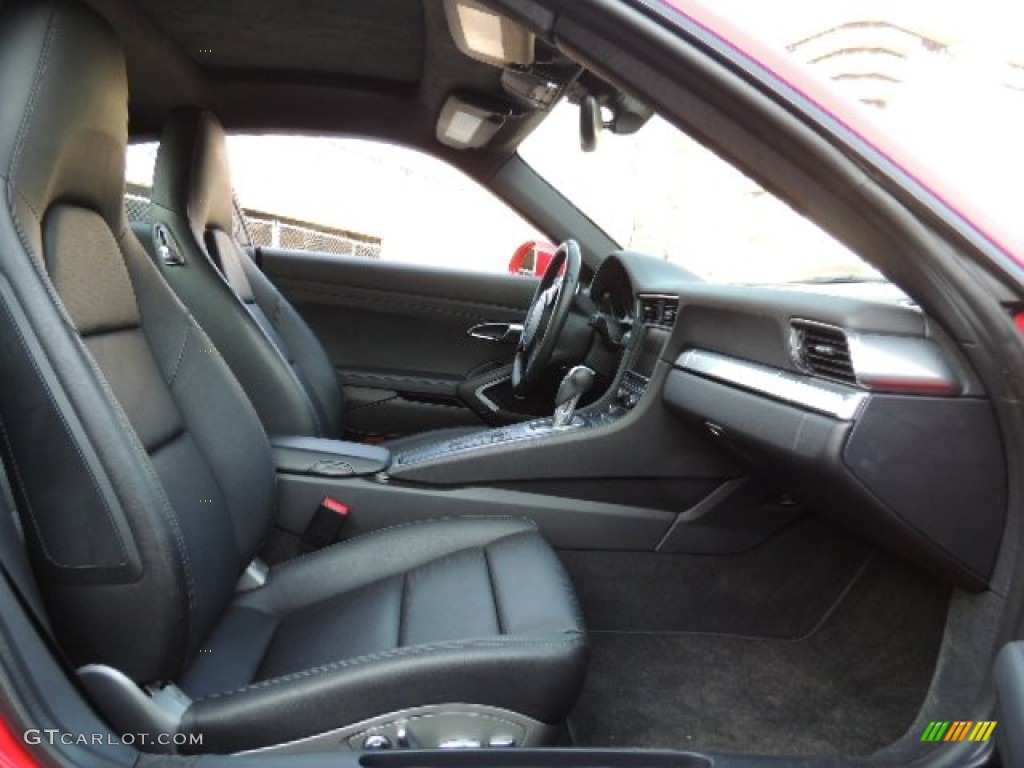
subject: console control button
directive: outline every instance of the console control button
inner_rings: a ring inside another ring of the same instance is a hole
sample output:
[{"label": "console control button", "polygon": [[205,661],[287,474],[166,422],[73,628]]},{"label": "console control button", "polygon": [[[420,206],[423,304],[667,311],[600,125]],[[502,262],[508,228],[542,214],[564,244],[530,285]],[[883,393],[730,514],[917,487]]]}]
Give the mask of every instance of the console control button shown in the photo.
[{"label": "console control button", "polygon": [[439,749],[479,749],[482,745],[480,740],[471,738],[453,738],[440,742]]},{"label": "console control button", "polygon": [[389,749],[392,747],[392,742],[386,735],[377,733],[367,736],[364,740],[362,746],[364,750],[377,751]]},{"label": "console control button", "polygon": [[355,470],[350,463],[340,460],[320,460],[313,465],[308,470],[309,474],[328,476],[350,476],[356,474]]}]

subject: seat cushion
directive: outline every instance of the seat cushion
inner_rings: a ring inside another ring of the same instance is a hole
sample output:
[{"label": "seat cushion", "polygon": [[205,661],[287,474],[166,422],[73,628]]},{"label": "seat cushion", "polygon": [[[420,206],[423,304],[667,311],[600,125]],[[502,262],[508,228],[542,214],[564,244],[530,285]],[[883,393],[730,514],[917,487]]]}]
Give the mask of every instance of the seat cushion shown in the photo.
[{"label": "seat cushion", "polygon": [[183,724],[191,732],[204,733],[204,750],[238,751],[308,736],[406,708],[445,703],[481,704],[508,709],[550,724],[563,720],[577,697],[585,672],[587,651],[583,625],[571,585],[557,557],[529,521],[501,518],[422,521],[378,531],[277,566],[262,589],[240,594],[178,684],[194,699]]}]

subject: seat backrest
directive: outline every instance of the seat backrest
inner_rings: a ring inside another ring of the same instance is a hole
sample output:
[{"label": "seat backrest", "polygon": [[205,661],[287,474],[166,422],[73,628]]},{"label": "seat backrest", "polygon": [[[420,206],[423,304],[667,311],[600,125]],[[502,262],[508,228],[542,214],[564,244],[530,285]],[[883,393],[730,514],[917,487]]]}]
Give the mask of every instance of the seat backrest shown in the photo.
[{"label": "seat backrest", "polygon": [[62,646],[76,664],[105,662],[141,683],[172,678],[186,663],[232,596],[238,578],[263,541],[271,522],[274,477],[269,445],[252,406],[207,337],[165,283],[127,225],[123,202],[128,96],[123,52],[111,28],[90,10],[70,0],[12,0],[0,7],[0,166],[5,204],[0,212],[0,417],[11,478],[25,518],[26,539],[47,608]]},{"label": "seat backrest", "polygon": [[184,106],[173,111],[165,123],[156,163],[151,208],[152,222],[166,227],[182,261],[170,264],[154,252],[155,261],[171,286],[210,336],[249,395],[269,434],[338,437],[342,427],[342,395],[334,368],[315,335],[292,306],[258,268],[232,234],[234,205],[225,134],[218,120],[209,112]]}]

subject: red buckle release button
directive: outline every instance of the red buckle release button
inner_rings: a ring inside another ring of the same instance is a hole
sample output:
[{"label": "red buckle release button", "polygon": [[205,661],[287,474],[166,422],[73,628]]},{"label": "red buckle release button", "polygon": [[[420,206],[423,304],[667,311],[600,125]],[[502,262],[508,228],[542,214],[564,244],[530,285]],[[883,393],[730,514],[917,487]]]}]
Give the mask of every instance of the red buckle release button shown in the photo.
[{"label": "red buckle release button", "polygon": [[348,517],[350,513],[350,508],[346,505],[330,497],[324,497],[320,504],[324,508],[334,513],[343,517]]},{"label": "red buckle release button", "polygon": [[305,552],[315,551],[331,545],[336,542],[350,519],[350,507],[330,497],[323,497],[301,537],[301,549]]}]

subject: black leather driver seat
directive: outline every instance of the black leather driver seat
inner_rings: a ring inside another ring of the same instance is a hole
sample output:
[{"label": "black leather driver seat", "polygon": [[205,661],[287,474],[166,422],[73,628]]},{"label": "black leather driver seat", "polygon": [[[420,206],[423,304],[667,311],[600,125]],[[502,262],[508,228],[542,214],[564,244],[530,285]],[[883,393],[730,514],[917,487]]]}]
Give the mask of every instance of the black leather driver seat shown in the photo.
[{"label": "black leather driver seat", "polygon": [[[153,226],[164,226],[172,256],[169,260],[154,237],[150,253],[172,288],[211,338],[252,401],[269,434],[340,437],[344,427],[344,399],[335,371],[319,340],[291,304],[257,266],[233,234],[234,201],[224,129],[213,113],[193,107],[179,107],[171,112],[163,127],[154,176],[151,211]],[[461,427],[411,435],[389,442],[392,451],[447,440],[481,429]]]},{"label": "black leather driver seat", "polygon": [[212,344],[161,277],[126,224],[123,201],[127,92],[124,56],[112,30],[93,12],[69,0],[12,0],[0,7],[0,165],[5,203],[0,214],[0,413],[2,436],[36,573],[58,640],[86,682],[99,708],[123,731],[145,723],[204,736],[194,751],[252,750],[334,731],[322,746],[360,746],[369,729],[396,736],[399,717],[413,734],[425,715],[435,717],[431,738],[444,738],[466,709],[526,739],[538,723],[559,723],[575,701],[585,671],[586,643],[573,593],[555,554],[527,521],[490,518],[426,521],[379,531],[272,568],[263,583],[250,565],[273,519],[274,472],[266,436],[251,404]]}]

